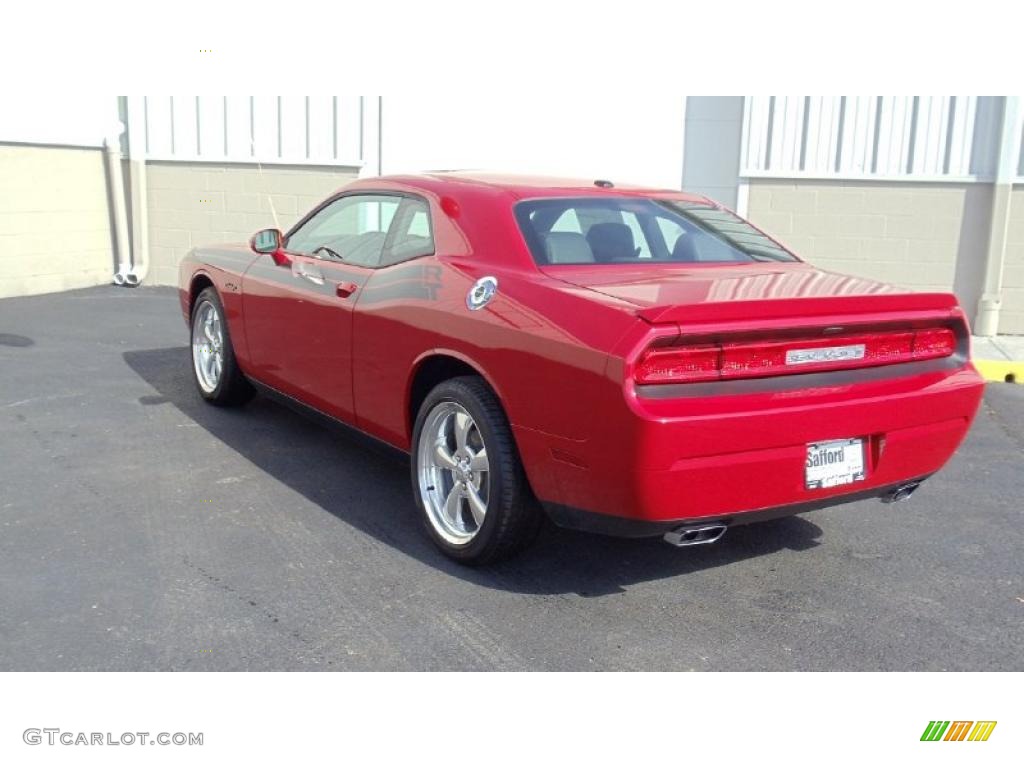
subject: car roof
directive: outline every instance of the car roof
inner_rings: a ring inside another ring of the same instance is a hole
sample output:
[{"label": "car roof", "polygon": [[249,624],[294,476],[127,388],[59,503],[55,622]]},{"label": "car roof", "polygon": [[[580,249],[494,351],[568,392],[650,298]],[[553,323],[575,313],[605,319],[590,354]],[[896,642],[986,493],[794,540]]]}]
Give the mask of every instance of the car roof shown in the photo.
[{"label": "car roof", "polygon": [[377,187],[386,186],[390,183],[432,192],[440,195],[455,188],[485,187],[493,191],[502,191],[515,198],[594,196],[619,197],[625,196],[670,198],[689,202],[714,204],[709,198],[680,191],[620,183],[614,180],[569,178],[511,174],[485,171],[458,170],[454,171],[435,171],[418,174],[384,176],[364,179],[356,184],[361,187]]}]

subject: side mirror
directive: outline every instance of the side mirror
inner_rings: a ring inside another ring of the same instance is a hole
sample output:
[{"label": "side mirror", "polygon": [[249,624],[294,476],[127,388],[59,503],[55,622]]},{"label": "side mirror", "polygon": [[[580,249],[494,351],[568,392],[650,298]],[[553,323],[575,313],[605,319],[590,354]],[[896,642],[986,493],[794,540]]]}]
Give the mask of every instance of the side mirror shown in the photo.
[{"label": "side mirror", "polygon": [[281,249],[283,241],[283,236],[280,230],[276,229],[265,229],[257,232],[251,239],[250,243],[252,250],[258,253],[265,254],[271,254]]},{"label": "side mirror", "polygon": [[270,254],[277,266],[289,266],[292,260],[283,248],[283,235],[279,229],[264,229],[256,233],[250,240],[250,246],[255,253]]}]

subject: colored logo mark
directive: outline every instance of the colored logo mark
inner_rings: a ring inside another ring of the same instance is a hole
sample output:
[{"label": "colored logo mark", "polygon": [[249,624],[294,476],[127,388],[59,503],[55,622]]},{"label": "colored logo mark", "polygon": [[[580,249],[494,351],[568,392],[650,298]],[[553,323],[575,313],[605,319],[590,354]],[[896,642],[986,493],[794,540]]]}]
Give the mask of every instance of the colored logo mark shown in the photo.
[{"label": "colored logo mark", "polygon": [[987,741],[998,721],[930,721],[921,737],[920,741]]}]

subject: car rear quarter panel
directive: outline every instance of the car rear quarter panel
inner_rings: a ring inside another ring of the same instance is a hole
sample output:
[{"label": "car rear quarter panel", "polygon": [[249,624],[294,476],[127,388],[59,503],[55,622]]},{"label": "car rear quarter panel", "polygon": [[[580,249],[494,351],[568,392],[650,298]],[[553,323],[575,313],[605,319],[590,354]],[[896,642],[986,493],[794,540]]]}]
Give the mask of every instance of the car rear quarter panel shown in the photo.
[{"label": "car rear quarter panel", "polygon": [[[607,352],[636,320],[629,305],[615,299],[593,300],[593,294],[547,277],[534,268],[506,201],[470,196],[459,200],[459,216],[451,217],[442,209],[439,198],[432,198],[437,254],[376,271],[359,297],[355,314],[353,371],[359,428],[407,450],[411,438],[408,405],[410,385],[418,366],[431,355],[445,355],[461,360],[481,373],[497,393],[514,428],[546,432],[571,442],[586,439],[589,416],[601,398],[621,397],[621,389],[607,377]],[[469,310],[465,300],[476,280],[487,275],[498,278],[498,294],[484,309]]]}]

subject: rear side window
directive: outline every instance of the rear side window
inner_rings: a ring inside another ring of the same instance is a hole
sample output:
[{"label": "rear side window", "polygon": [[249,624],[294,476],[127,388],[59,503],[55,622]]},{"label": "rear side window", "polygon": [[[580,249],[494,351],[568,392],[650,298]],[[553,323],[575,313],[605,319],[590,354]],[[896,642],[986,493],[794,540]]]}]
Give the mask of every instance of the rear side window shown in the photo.
[{"label": "rear side window", "polygon": [[738,216],[710,205],[643,198],[556,198],[522,201],[515,206],[515,215],[536,262],[541,265],[580,264],[720,263],[724,262],[797,261],[794,256]]},{"label": "rear side window", "polygon": [[381,265],[385,266],[432,254],[436,252],[428,203],[420,198],[405,197],[392,222],[384,257]]}]

